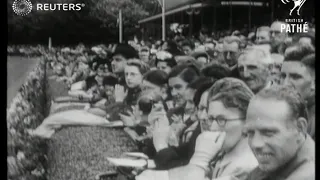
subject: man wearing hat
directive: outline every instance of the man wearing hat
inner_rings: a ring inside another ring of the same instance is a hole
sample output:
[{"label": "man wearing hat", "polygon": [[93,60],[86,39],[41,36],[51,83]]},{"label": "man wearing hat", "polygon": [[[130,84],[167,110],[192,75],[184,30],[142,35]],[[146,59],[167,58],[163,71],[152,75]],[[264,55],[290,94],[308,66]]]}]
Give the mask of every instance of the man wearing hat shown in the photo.
[{"label": "man wearing hat", "polygon": [[130,45],[124,44],[118,44],[115,48],[113,53],[112,54],[112,63],[111,61],[112,72],[119,78],[119,82],[120,84],[124,84],[124,68],[128,59],[134,58],[138,58],[138,54],[136,50],[132,47]]}]

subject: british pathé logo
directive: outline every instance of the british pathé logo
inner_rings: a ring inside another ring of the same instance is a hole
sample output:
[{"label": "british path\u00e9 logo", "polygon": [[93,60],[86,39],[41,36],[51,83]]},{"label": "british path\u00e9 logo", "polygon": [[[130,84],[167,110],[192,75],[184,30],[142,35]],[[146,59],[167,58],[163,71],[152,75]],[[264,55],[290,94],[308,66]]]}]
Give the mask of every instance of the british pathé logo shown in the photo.
[{"label": "british path\u00e9 logo", "polygon": [[281,0],[283,4],[286,4],[292,1],[294,4],[293,8],[291,9],[289,15],[291,16],[293,11],[296,9],[297,9],[297,15],[301,16],[300,15],[300,10],[303,5],[304,4],[306,0]]},{"label": "british path\u00e9 logo", "polygon": [[[281,32],[292,33],[307,33],[308,31],[308,26],[307,22],[305,22],[303,18],[295,18],[291,19],[285,19],[285,22],[288,24],[282,24],[281,27]],[[300,10],[306,1],[307,0],[282,0],[280,1],[284,4],[287,4],[291,2],[293,2],[293,6],[289,13],[289,16],[292,16],[295,9],[298,16],[302,16],[300,14]]]}]

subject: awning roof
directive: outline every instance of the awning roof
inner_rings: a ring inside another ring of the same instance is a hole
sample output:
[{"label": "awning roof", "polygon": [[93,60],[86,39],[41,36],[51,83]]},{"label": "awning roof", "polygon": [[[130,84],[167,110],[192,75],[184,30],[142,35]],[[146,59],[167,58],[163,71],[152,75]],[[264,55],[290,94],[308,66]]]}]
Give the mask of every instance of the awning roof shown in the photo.
[{"label": "awning roof", "polygon": [[[185,5],[187,5],[195,3],[201,1],[199,0],[165,0],[165,10],[168,11],[169,11],[176,8],[181,7]],[[162,4],[163,0],[158,0],[158,1],[160,4],[162,8]]]},{"label": "awning roof", "polygon": [[[248,5],[255,6],[264,6],[264,4],[269,7],[269,5],[268,1],[262,0],[231,0],[233,1],[225,0],[205,0],[207,1],[201,3],[200,0],[165,0],[166,10],[165,16],[166,14],[166,16],[192,8],[197,8],[204,7],[212,5],[217,6],[227,6],[230,4],[236,6],[250,6]],[[148,22],[162,17],[162,13],[155,15],[138,21],[139,24]],[[162,7],[162,0],[158,0],[158,1],[161,5]]]},{"label": "awning roof", "polygon": [[[209,6],[212,4],[204,3],[194,3],[196,4],[191,4],[185,5],[181,7],[167,11],[166,12],[165,14],[166,16],[169,15],[180,12],[186,10],[190,8],[197,8]],[[148,22],[162,17],[162,16],[161,12],[160,14],[155,15],[141,20],[137,22],[139,23],[139,24]],[[177,0],[172,0],[175,1]]]}]

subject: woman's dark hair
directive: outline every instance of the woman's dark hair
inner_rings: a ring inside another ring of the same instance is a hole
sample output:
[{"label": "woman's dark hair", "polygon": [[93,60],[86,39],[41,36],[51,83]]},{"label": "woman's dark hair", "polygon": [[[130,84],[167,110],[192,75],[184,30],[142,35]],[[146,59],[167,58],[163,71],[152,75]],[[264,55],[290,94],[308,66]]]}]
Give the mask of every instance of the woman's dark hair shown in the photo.
[{"label": "woman's dark hair", "polygon": [[89,76],[89,77],[85,79],[86,87],[86,89],[88,89],[94,86],[95,85],[99,84],[98,83],[95,78],[95,76]]},{"label": "woman's dark hair", "polygon": [[91,60],[88,64],[89,68],[94,71],[96,71],[100,65],[104,65],[106,64],[108,65],[108,69],[111,73],[112,72],[111,63],[111,62],[107,60],[109,59],[103,59],[99,57],[94,58],[92,61]]},{"label": "woman's dark hair", "polygon": [[167,51],[173,55],[174,56],[181,55],[185,54],[179,50],[178,46],[175,42],[171,40],[168,40],[162,44],[163,45],[165,43],[167,43],[168,48],[165,50]]},{"label": "woman's dark hair", "polygon": [[121,43],[122,44],[117,44],[117,46],[115,48],[113,54],[112,52],[112,56],[118,55],[122,55],[124,58],[129,59],[134,58],[138,58],[139,56],[138,57],[138,52],[131,46],[127,44]]},{"label": "woman's dark hair", "polygon": [[118,78],[112,75],[108,75],[110,76],[105,76],[103,79],[103,83],[104,87],[105,85],[114,86],[117,84],[118,84]]},{"label": "woman's dark hair", "polygon": [[197,79],[193,81],[189,84],[188,84],[187,88],[190,88],[196,90],[203,84],[209,81],[210,81],[211,83],[212,79],[213,78],[207,77],[202,76]]},{"label": "woman's dark hair", "polygon": [[163,86],[163,85],[167,84],[168,80],[168,76],[167,73],[161,70],[153,70],[148,72],[144,75],[143,80],[145,80],[157,85],[158,86]]},{"label": "woman's dark hair", "polygon": [[194,96],[193,100],[195,105],[198,106],[200,102],[202,94],[206,91],[209,90],[210,87],[214,84],[216,80],[209,78],[211,79],[209,79],[201,84],[197,89]]},{"label": "woman's dark hair", "polygon": [[182,42],[181,48],[182,47],[187,46],[191,48],[192,49],[196,48],[195,47],[195,44],[189,40],[185,40],[183,41]]},{"label": "woman's dark hair", "polygon": [[177,65],[177,63],[175,59],[173,58],[169,58],[171,59],[163,59],[165,60],[157,59],[155,61],[155,65],[156,67],[158,63],[161,62],[166,62],[167,66],[171,67],[172,68]]},{"label": "woman's dark hair", "polygon": [[[111,67],[111,63],[106,59],[99,58],[95,58],[97,59],[93,61],[97,63],[90,69],[94,69],[92,70],[97,71],[100,65],[104,65],[102,66],[106,65],[108,66],[108,70],[111,72],[112,71]],[[89,66],[90,68],[90,65]]]},{"label": "woman's dark hair", "polygon": [[187,64],[183,64],[181,65],[175,66],[170,73],[168,79],[175,77],[179,77],[184,81],[188,83],[190,83],[198,78],[200,75],[199,69],[198,69],[193,65]]},{"label": "woman's dark hair", "polygon": [[201,71],[204,76],[213,78],[217,79],[221,79],[226,77],[230,77],[231,75],[231,70],[226,66],[217,62],[212,62],[204,67]]}]

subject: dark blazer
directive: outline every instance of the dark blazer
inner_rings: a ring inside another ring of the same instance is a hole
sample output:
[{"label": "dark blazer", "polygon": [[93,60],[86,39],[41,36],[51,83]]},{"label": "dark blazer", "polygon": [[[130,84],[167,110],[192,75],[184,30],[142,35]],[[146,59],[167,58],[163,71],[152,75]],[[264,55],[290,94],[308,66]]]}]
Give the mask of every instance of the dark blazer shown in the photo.
[{"label": "dark blazer", "polygon": [[192,134],[190,140],[186,143],[181,144],[177,147],[169,147],[165,149],[160,150],[153,158],[155,162],[157,171],[158,170],[167,170],[176,167],[182,166],[188,164],[190,159],[192,156],[194,152],[196,140],[198,136],[201,132],[200,124],[199,123],[195,130]]},{"label": "dark blazer", "polygon": [[230,75],[231,77],[240,79],[240,75],[238,69],[238,67],[233,68],[235,69],[231,69],[231,74]]}]

